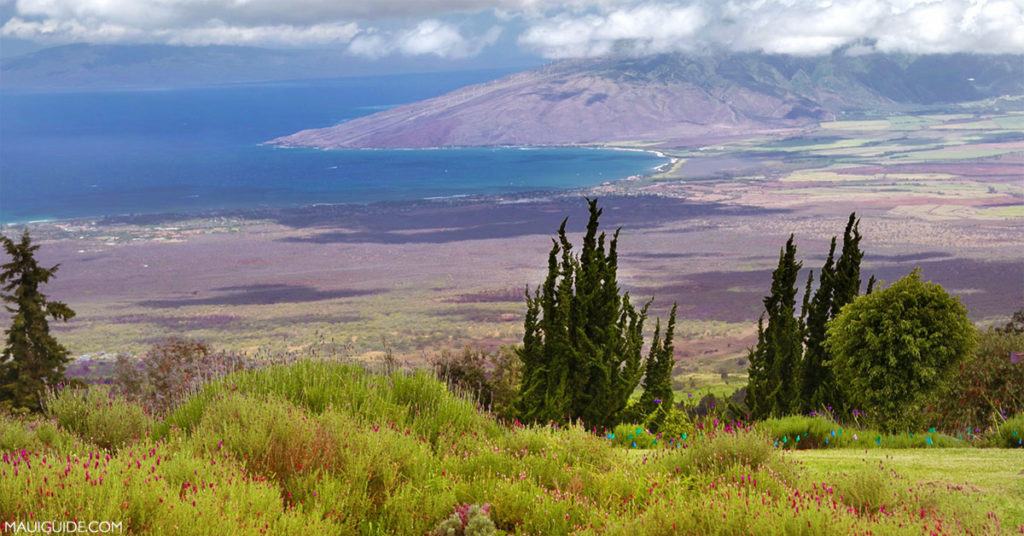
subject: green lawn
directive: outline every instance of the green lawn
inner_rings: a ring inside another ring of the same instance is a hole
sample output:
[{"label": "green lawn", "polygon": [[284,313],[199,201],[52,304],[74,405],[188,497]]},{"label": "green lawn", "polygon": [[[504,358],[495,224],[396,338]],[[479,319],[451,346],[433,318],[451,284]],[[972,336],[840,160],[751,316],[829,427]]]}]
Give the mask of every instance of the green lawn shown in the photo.
[{"label": "green lawn", "polygon": [[788,451],[786,455],[803,463],[812,475],[823,476],[829,473],[850,473],[869,464],[882,464],[887,468],[894,470],[915,485],[944,486],[961,487],[996,512],[1005,527],[1024,527],[1024,451],[1016,449],[951,448],[947,449],[886,449],[872,450],[836,449]]}]

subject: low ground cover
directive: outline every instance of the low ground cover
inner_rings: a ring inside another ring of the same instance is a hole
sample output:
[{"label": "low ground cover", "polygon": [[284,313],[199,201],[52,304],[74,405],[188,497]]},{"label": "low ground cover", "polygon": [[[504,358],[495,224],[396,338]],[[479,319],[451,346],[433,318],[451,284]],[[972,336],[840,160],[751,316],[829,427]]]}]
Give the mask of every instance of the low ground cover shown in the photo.
[{"label": "low ground cover", "polygon": [[800,461],[811,476],[816,478],[855,472],[878,465],[896,472],[904,482],[926,488],[942,488],[962,490],[974,500],[981,501],[1002,514],[1002,525],[1010,527],[1024,527],[1024,458],[1019,450],[963,448],[931,449],[841,449],[792,451],[786,455],[789,459]]},{"label": "low ground cover", "polygon": [[[1008,471],[1017,471],[1006,450],[968,449],[956,460],[921,462],[922,468],[904,476],[870,466],[822,474],[813,456],[783,454],[766,428],[710,419],[695,423],[697,433],[659,443],[650,450],[623,448],[606,436],[580,427],[504,426],[425,372],[376,374],[354,365],[309,361],[238,372],[210,383],[165,415],[150,415],[106,389],[59,392],[49,398],[47,419],[32,422],[0,417],[0,521],[103,520],[123,522],[126,534],[429,534],[442,524],[450,528],[472,512],[476,529],[487,535],[490,525],[476,518],[487,517],[498,534],[768,534],[899,533],[988,534],[1018,530],[1019,512],[991,497],[1015,486]],[[978,488],[907,484],[914,479],[931,479],[940,466],[969,458],[974,462],[966,479]],[[973,480],[985,460],[1002,464],[998,473]],[[826,450],[822,455],[841,453],[863,458],[862,450]],[[915,459],[926,460],[938,450],[914,450]],[[110,426],[121,420],[133,426]]]}]

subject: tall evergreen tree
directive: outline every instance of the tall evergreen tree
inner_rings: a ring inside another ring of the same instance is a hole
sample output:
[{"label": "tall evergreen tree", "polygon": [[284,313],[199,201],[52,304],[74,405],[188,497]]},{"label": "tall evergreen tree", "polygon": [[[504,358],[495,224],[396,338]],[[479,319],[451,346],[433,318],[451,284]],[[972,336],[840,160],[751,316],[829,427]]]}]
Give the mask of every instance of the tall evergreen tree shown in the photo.
[{"label": "tall evergreen tree", "polygon": [[549,255],[547,279],[531,297],[527,291],[527,311],[523,346],[518,351],[523,363],[523,377],[517,409],[523,420],[565,422],[568,418],[579,419],[589,426],[609,427],[615,424],[643,373],[643,327],[650,301],[638,310],[630,302],[628,293],[621,294],[616,280],[618,231],[606,242],[606,234],[598,232],[598,221],[602,211],[597,208],[597,201],[588,199],[590,216],[580,255],[573,255],[563,221]]},{"label": "tall evergreen tree", "polygon": [[796,279],[802,263],[795,261],[796,248],[792,234],[780,254],[779,264],[772,276],[771,294],[764,299],[765,311],[768,321],[767,328],[759,322],[759,344],[750,353],[750,379],[748,386],[747,400],[753,417],[780,416],[793,411],[798,401],[797,380],[796,375],[802,353],[802,336],[799,320],[795,317]]},{"label": "tall evergreen tree", "polygon": [[767,393],[769,389],[769,367],[766,361],[767,357],[764,323],[765,314],[761,313],[758,320],[758,336],[756,345],[749,348],[747,357],[748,367],[748,383],[745,394],[744,402],[748,409],[751,417],[756,418],[762,418],[768,415],[770,409],[767,400]]},{"label": "tall evergreen tree", "polygon": [[824,344],[827,323],[831,318],[835,272],[834,258],[836,247],[836,238],[832,237],[828,258],[820,272],[818,289],[813,293],[813,298],[808,301],[807,297],[810,293],[810,286],[805,293],[804,308],[806,320],[804,336],[805,347],[800,369],[800,405],[799,410],[805,412],[815,410],[831,402],[832,397],[828,392],[834,387],[829,369],[826,364],[827,360]]},{"label": "tall evergreen tree", "polygon": [[33,256],[40,246],[32,245],[27,229],[18,244],[6,237],[0,237],[0,242],[12,260],[0,267],[0,283],[6,310],[12,315],[10,328],[6,331],[7,339],[0,360],[0,404],[13,409],[36,411],[41,409],[42,395],[47,387],[56,385],[65,379],[65,365],[69,360],[69,352],[50,335],[48,318],[67,321],[76,314],[63,302],[49,301],[39,288],[53,277],[59,265],[48,268],[40,267]]},{"label": "tall evergreen tree", "polygon": [[832,287],[833,296],[831,302],[830,319],[838,315],[843,306],[853,301],[860,293],[861,280],[860,275],[860,265],[864,254],[859,247],[861,236],[858,229],[859,223],[855,213],[851,213],[844,234],[842,251],[835,265],[834,280]]},{"label": "tall evergreen tree", "polygon": [[651,431],[657,431],[667,415],[667,411],[673,407],[674,395],[672,388],[672,372],[675,366],[673,341],[677,307],[674,303],[670,313],[668,324],[663,339],[660,334],[660,319],[657,320],[653,339],[646,362],[644,379],[642,384],[643,390],[638,406],[642,414],[648,416],[646,423]]},{"label": "tall evergreen tree", "polygon": [[[863,254],[859,247],[861,237],[858,220],[855,213],[851,213],[843,237],[843,243],[839,258],[835,259],[837,237],[832,238],[828,257],[822,269],[819,286],[810,302],[805,301],[806,316],[805,349],[800,371],[800,398],[802,411],[813,411],[830,408],[838,411],[842,406],[841,391],[838,387],[831,367],[832,357],[825,344],[827,323],[838,315],[842,308],[856,298],[860,292],[860,266]],[[869,294],[874,281],[873,275],[868,285]]]}]

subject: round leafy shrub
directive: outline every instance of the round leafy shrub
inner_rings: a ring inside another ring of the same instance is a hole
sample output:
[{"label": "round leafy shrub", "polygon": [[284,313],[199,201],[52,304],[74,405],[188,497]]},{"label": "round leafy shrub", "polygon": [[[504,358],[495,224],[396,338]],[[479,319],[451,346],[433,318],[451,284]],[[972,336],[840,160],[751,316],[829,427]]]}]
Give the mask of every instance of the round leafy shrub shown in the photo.
[{"label": "round leafy shrub", "polygon": [[940,383],[975,348],[975,330],[968,319],[965,307],[938,284],[920,281],[920,270],[916,270],[887,288],[858,298],[844,307],[828,327],[826,344],[834,359],[832,365],[840,387],[853,407],[868,413],[876,425],[887,433],[920,428],[922,419],[921,405]]}]

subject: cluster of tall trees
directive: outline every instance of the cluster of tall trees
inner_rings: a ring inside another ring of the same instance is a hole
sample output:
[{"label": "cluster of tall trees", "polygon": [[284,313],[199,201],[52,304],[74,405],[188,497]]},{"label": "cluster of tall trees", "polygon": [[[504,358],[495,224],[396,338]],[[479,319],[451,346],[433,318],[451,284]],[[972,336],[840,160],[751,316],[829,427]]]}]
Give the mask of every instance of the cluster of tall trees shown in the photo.
[{"label": "cluster of tall trees", "polygon": [[[976,336],[963,305],[936,284],[921,281],[918,269],[884,290],[873,292],[874,276],[868,282],[865,296],[861,296],[859,220],[851,213],[837,256],[837,237],[833,237],[826,262],[817,276],[810,272],[797,315],[798,276],[803,264],[797,260],[793,234],[782,249],[758,326],[758,342],[749,352],[749,379],[745,401],[753,419],[824,410],[842,414],[848,407],[870,407],[880,410],[879,426],[887,430],[913,425],[923,400],[976,346]],[[617,283],[619,229],[610,238],[598,229],[602,210],[589,198],[589,217],[581,249],[575,254],[562,222],[549,254],[547,278],[531,293],[527,287],[523,345],[515,351],[522,365],[520,387],[510,413],[527,422],[583,422],[587,427],[610,428],[628,419],[657,430],[673,405],[672,377],[676,305],[663,329],[659,318],[645,356],[643,331],[651,300],[636,308]],[[44,391],[62,381],[70,353],[50,334],[48,319],[68,320],[76,314],[64,303],[50,300],[39,289],[53,278],[59,266],[43,267],[33,257],[39,246],[32,244],[27,230],[19,242],[0,237],[10,261],[0,267],[0,294],[12,319],[0,360],[0,410],[40,411]],[[640,399],[629,402],[642,380]]]},{"label": "cluster of tall trees", "polygon": [[813,271],[808,275],[799,315],[796,314],[797,276],[803,264],[797,261],[793,234],[782,248],[769,295],[764,299],[765,311],[759,320],[758,343],[749,351],[749,377],[745,403],[754,419],[810,412],[827,412],[843,415],[854,409],[871,412],[869,420],[886,432],[918,427],[926,401],[976,345],[976,331],[967,317],[966,308],[939,285],[921,280],[919,268],[882,290],[875,290],[874,276],[868,281],[865,294],[861,297],[861,259],[859,220],[851,213],[843,237],[842,249],[836,257],[837,239],[833,237],[828,257],[818,276],[818,284],[815,289]]},{"label": "cluster of tall trees", "polygon": [[[842,308],[859,296],[861,287],[860,266],[864,254],[860,249],[859,219],[851,212],[843,237],[842,249],[836,259],[837,238],[833,236],[827,259],[818,276],[818,286],[814,289],[814,271],[808,275],[799,316],[796,315],[797,278],[803,263],[797,261],[793,234],[780,252],[779,264],[772,274],[771,292],[764,300],[765,310],[759,321],[757,345],[749,352],[749,378],[746,401],[752,417],[757,418],[829,409],[837,411],[844,406],[842,391],[837,385],[831,365],[833,357],[825,344],[827,324],[837,316]],[[871,293],[875,282],[873,276],[868,284],[867,293]]]},{"label": "cluster of tall trees", "polygon": [[618,259],[617,255],[618,229],[609,239],[604,232],[598,233],[600,210],[596,199],[589,200],[589,218],[581,250],[575,255],[565,232],[567,219],[562,222],[548,258],[548,272],[545,281],[530,294],[528,288],[523,344],[518,351],[523,364],[521,386],[516,408],[521,421],[565,423],[577,419],[589,427],[610,428],[623,419],[631,395],[644,377],[644,393],[630,417],[653,416],[656,423],[663,408],[670,408],[672,402],[671,373],[673,366],[673,336],[676,310],[674,306],[663,335],[659,319],[646,360],[643,354],[643,331],[650,301],[637,308],[632,304],[628,293],[621,293],[617,280]]}]

